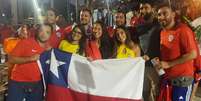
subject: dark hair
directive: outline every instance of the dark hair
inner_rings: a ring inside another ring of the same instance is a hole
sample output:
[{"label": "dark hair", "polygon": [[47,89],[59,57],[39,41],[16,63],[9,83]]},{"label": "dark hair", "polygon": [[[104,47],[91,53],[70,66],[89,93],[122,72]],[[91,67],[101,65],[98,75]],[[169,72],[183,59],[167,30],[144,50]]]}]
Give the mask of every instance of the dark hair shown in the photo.
[{"label": "dark hair", "polygon": [[79,11],[81,12],[85,12],[85,11],[89,13],[91,17],[92,15],[91,10],[86,7],[84,7]]},{"label": "dark hair", "polygon": [[28,36],[30,36],[30,34],[28,30],[31,28],[26,24],[23,23],[23,25],[22,23],[18,29],[20,30],[17,30],[16,34],[17,32],[16,37],[20,37],[21,33],[21,30],[24,28],[26,28],[28,32],[27,33]]},{"label": "dark hair", "polygon": [[157,11],[161,8],[165,7],[169,8],[173,11],[177,10],[176,7],[177,9],[176,5],[172,5],[167,2],[162,2],[164,3],[159,4],[156,9],[157,9]]},{"label": "dark hair", "polygon": [[43,26],[49,26],[51,29],[51,35],[53,31],[53,26],[51,24],[45,23],[44,24],[40,24],[37,26],[36,31],[35,38],[37,38],[40,30],[42,27]]},{"label": "dark hair", "polygon": [[126,24],[126,11],[121,9],[118,9],[116,13],[114,14],[121,13],[123,14],[125,20],[124,24]]},{"label": "dark hair", "polygon": [[[56,16],[60,15],[59,14],[57,10],[53,8],[48,8],[47,11],[53,11],[55,15]],[[46,14],[47,16],[47,13]]]},{"label": "dark hair", "polygon": [[145,5],[143,4],[148,4],[152,7],[153,7],[161,1],[157,0],[151,0],[153,1],[149,0],[143,0],[145,1],[141,1],[140,4],[141,6],[141,4]]},{"label": "dark hair", "polygon": [[85,49],[86,43],[86,38],[85,29],[83,25],[75,25],[72,30],[71,32],[67,37],[67,41],[72,42],[73,41],[72,36],[73,31],[77,28],[79,28],[81,30],[82,36],[80,40],[79,41],[79,50],[77,52],[78,54],[83,55]]},{"label": "dark hair", "polygon": [[[101,44],[99,49],[100,49],[101,54],[103,59],[111,58],[112,57],[113,47],[112,40],[109,36],[106,25],[101,21],[97,21],[93,23],[95,24],[99,24],[101,26],[102,30],[102,36],[100,38],[100,44]],[[92,34],[92,39],[93,41],[94,37]]]},{"label": "dark hair", "polygon": [[67,23],[67,22],[64,16],[62,15],[58,15],[58,19],[59,18],[57,22],[55,23],[61,28],[62,28],[66,27]]},{"label": "dark hair", "polygon": [[116,13],[123,13],[125,16],[127,12],[124,10],[120,8],[119,8]]},{"label": "dark hair", "polygon": [[[101,26],[103,34],[102,35],[100,39],[105,39],[103,38],[108,36],[109,37],[107,30],[107,28],[105,24],[101,21],[97,20],[99,21],[97,21],[92,24],[99,24]],[[96,39],[95,38],[92,34],[92,40]]]},{"label": "dark hair", "polygon": [[126,11],[121,9],[118,9],[116,13],[117,14],[118,13],[122,13],[123,14],[125,19],[126,19]]},{"label": "dark hair", "polygon": [[114,34],[114,38],[113,36],[114,40],[114,50],[113,54],[114,52],[113,57],[116,57],[117,53],[117,51],[118,47],[122,44],[121,43],[118,39],[117,32],[116,34],[117,30],[118,29],[123,29],[125,31],[126,37],[125,44],[128,48],[132,49],[132,48],[131,44],[134,43],[131,39],[130,33],[125,27],[121,26],[117,27],[115,33]]}]

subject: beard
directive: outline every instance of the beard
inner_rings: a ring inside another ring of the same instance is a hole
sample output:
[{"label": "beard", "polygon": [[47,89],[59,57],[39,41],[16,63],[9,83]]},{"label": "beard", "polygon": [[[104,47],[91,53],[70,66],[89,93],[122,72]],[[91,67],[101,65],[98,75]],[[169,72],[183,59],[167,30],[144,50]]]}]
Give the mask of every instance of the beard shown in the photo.
[{"label": "beard", "polygon": [[164,22],[160,22],[160,23],[162,27],[166,27],[167,25],[167,23],[163,21]]},{"label": "beard", "polygon": [[161,26],[165,28],[171,24],[171,21],[170,21],[164,20],[166,21],[162,21],[160,22]]},{"label": "beard", "polygon": [[120,23],[115,24],[119,27],[121,27],[125,26],[125,23],[120,22]]},{"label": "beard", "polygon": [[152,14],[150,13],[146,14],[145,14],[143,18],[144,18],[145,22],[146,21],[152,18]]},{"label": "beard", "polygon": [[80,23],[82,24],[80,25],[88,25],[88,23],[84,21]]},{"label": "beard", "polygon": [[88,25],[89,21],[84,19],[80,19],[80,24],[83,25]]}]

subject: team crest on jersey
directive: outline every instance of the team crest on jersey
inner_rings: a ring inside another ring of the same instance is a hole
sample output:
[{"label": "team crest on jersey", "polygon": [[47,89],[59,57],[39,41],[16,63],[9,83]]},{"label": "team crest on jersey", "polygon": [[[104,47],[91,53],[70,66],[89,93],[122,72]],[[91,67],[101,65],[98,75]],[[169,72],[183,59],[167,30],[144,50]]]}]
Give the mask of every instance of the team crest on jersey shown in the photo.
[{"label": "team crest on jersey", "polygon": [[171,42],[174,40],[174,35],[170,34],[168,37],[168,41]]},{"label": "team crest on jersey", "polygon": [[56,32],[56,35],[58,38],[61,37],[61,33],[60,32]]}]

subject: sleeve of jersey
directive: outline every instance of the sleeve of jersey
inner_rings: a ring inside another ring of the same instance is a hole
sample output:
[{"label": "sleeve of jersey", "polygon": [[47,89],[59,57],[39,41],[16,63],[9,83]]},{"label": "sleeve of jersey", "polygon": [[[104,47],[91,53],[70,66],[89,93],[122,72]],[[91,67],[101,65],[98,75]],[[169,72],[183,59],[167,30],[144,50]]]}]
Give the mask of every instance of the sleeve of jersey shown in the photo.
[{"label": "sleeve of jersey", "polygon": [[69,26],[68,26],[65,28],[63,33],[66,35],[68,34],[72,31],[72,27],[74,26],[71,25]]},{"label": "sleeve of jersey", "polygon": [[13,56],[22,56],[23,53],[24,55],[24,50],[26,46],[26,42],[23,40],[22,40],[18,43],[17,43],[16,47],[13,49],[10,55]]},{"label": "sleeve of jersey", "polygon": [[196,51],[196,46],[195,37],[192,35],[194,34],[191,29],[187,27],[183,27],[183,29],[181,29],[180,37],[181,43],[181,48],[184,53],[186,53],[190,52],[194,50]]},{"label": "sleeve of jersey", "polygon": [[90,43],[88,41],[86,42],[85,53],[87,57],[91,57],[91,52]]}]

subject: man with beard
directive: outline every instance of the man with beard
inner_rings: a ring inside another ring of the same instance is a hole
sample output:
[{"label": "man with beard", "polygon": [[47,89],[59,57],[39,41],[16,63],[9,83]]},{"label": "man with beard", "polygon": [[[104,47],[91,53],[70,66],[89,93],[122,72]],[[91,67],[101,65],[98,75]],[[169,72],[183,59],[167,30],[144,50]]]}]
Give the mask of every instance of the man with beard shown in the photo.
[{"label": "man with beard", "polygon": [[11,53],[8,62],[9,60],[9,63],[15,64],[12,70],[10,79],[8,85],[8,94],[7,101],[24,101],[22,100],[31,101],[43,101],[43,88],[41,78],[41,74],[39,68],[37,64],[37,60],[39,59],[40,54],[46,50],[50,49],[46,47],[46,43],[50,37],[53,30],[52,26],[48,24],[43,24],[45,25],[41,25],[37,30],[36,37],[34,38],[29,38],[21,40],[14,49]]},{"label": "man with beard", "polygon": [[[78,25],[84,25],[85,31],[85,33],[88,39],[92,38],[91,37],[92,26],[91,25],[91,17],[92,15],[90,9],[89,9],[85,7],[81,9],[80,12],[80,18],[79,16],[80,20],[78,23]],[[64,31],[64,33],[70,33],[72,30],[74,26],[75,25],[71,25],[67,27],[66,27]]]},{"label": "man with beard", "polygon": [[[194,69],[193,61],[197,56],[195,39],[194,39],[192,30],[186,25],[182,23],[177,22],[175,18],[176,16],[174,9],[172,9],[169,5],[165,4],[159,7],[158,12],[158,19],[160,23],[163,27],[163,29],[160,34],[160,51],[161,55],[160,56],[160,60],[154,60],[159,62],[156,63],[157,70],[158,69],[164,69],[165,71],[166,79],[163,79],[161,83],[160,95],[158,100],[161,101],[165,100],[166,101],[168,98],[168,101],[190,101],[190,97],[192,88],[193,76],[193,67]],[[164,90],[165,88],[167,92],[162,91]],[[166,95],[171,95],[169,96],[164,96]]]},{"label": "man with beard", "polygon": [[92,26],[91,25],[91,15],[92,17],[91,11],[87,8],[83,8],[80,12],[80,24],[83,25],[84,25],[85,29],[85,33],[88,39],[89,38],[91,37]]},{"label": "man with beard", "polygon": [[[151,4],[147,2],[144,2],[140,4],[140,14],[144,21],[140,24],[135,27],[134,33],[132,33],[132,36],[137,36],[134,34],[138,34],[137,35],[141,49],[141,56],[146,55],[151,59],[155,57],[159,57],[160,53],[160,33],[161,29],[160,25],[154,15],[153,4]],[[145,73],[144,80],[143,95],[144,101],[156,101],[156,96],[158,95],[158,91],[159,77],[152,64],[150,60],[145,62]]]}]

